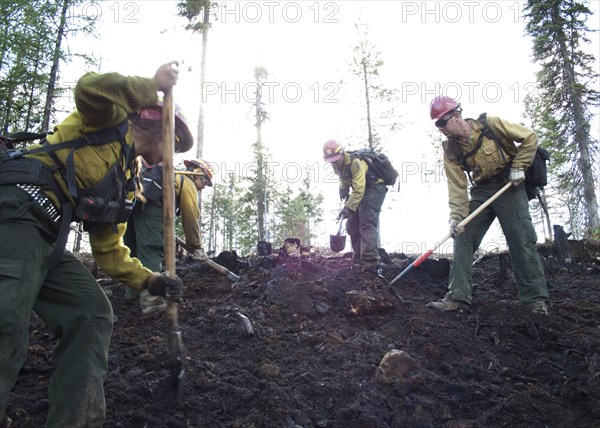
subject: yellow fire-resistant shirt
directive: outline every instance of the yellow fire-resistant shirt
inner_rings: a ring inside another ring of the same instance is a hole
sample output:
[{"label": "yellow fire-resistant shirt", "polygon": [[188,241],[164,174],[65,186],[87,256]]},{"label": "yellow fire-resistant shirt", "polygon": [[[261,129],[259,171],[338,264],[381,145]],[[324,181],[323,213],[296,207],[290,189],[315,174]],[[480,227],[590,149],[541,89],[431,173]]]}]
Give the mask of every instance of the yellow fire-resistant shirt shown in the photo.
[{"label": "yellow fire-resistant shirt", "polygon": [[[75,89],[75,102],[77,109],[62,122],[55,127],[52,134],[47,137],[48,144],[54,144],[79,138],[86,134],[118,125],[130,114],[156,104],[158,100],[156,79],[150,78],[124,76],[117,73],[100,74],[91,72],[84,75],[78,82]],[[123,244],[123,237],[127,224],[118,224],[116,234],[110,224],[103,224],[90,235],[90,241],[93,255],[99,266],[111,277],[138,291],[145,289],[147,279],[152,275],[151,271],[143,266],[137,258],[131,258],[129,249]],[[84,146],[74,150],[75,180],[78,188],[92,188],[102,180],[114,163],[120,160],[121,148],[119,140],[111,143],[97,146]],[[37,158],[48,165],[54,165],[52,160],[47,153],[38,153],[27,157]],[[55,150],[55,154],[64,166],[70,149]],[[66,195],[69,195],[67,187],[58,171],[54,176]],[[130,128],[125,137],[127,146],[133,146],[132,132]],[[58,206],[57,198],[51,192],[47,192],[50,199]]]},{"label": "yellow fire-resistant shirt", "polygon": [[[501,141],[503,151],[501,152],[493,140],[483,137],[482,145],[474,155],[468,158],[466,162],[471,170],[474,183],[480,183],[495,176],[512,162],[512,167],[524,170],[532,164],[538,144],[537,136],[533,131],[521,125],[512,123],[493,116],[487,116],[487,123],[494,133]],[[467,154],[475,147],[482,131],[483,125],[475,119],[466,119],[471,125],[471,132],[467,142],[459,142],[453,139],[443,142],[444,156],[444,166],[447,179],[450,211],[450,218],[459,221],[465,218],[469,213],[468,178],[457,158],[459,154]],[[518,147],[515,142],[520,143]]]},{"label": "yellow fire-resistant shirt", "polygon": [[368,168],[368,164],[363,160],[359,158],[352,159],[348,153],[344,153],[342,166],[338,168],[337,165],[333,165],[333,169],[339,178],[339,185],[340,189],[346,189],[353,188],[349,198],[344,207],[354,212],[355,212],[363,197],[364,197],[366,185],[366,175]]},{"label": "yellow fire-resistant shirt", "polygon": [[175,183],[176,195],[179,199],[179,207],[186,243],[193,251],[201,248],[200,238],[199,219],[200,214],[198,200],[198,191],[192,180],[184,175],[175,174]]}]

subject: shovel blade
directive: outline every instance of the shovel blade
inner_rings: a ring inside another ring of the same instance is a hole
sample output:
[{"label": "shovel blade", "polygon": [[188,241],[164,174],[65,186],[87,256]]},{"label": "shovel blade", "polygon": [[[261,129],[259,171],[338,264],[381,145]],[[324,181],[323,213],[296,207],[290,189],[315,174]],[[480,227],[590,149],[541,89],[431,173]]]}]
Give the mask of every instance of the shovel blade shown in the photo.
[{"label": "shovel blade", "polygon": [[345,247],[346,243],[346,236],[344,235],[330,235],[330,247],[332,251],[337,252],[343,251]]}]

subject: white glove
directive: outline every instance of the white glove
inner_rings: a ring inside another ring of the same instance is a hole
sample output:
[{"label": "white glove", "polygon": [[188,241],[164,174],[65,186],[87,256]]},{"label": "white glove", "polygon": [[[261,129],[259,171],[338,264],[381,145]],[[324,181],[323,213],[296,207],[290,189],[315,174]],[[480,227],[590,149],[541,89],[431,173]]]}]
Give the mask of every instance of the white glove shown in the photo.
[{"label": "white glove", "polygon": [[205,262],[208,258],[206,254],[203,249],[197,249],[193,251],[192,256],[193,260],[200,262]]},{"label": "white glove", "polygon": [[509,180],[512,182],[514,186],[517,186],[525,180],[525,175],[524,171],[520,168],[511,168],[509,176]]},{"label": "white glove", "polygon": [[449,222],[449,229],[452,236],[454,238],[463,233],[464,233],[464,226],[463,226],[459,224],[460,222],[456,220],[452,219]]}]

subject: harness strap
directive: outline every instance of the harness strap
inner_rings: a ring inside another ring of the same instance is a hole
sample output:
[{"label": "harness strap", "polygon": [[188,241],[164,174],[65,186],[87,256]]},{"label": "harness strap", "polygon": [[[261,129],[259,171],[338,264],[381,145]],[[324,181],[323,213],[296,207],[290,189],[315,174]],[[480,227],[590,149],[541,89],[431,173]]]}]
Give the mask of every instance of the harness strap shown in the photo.
[{"label": "harness strap", "polygon": [[503,162],[506,158],[506,153],[505,149],[501,143],[500,140],[487,123],[487,113],[481,113],[477,120],[483,125],[482,132],[487,138],[494,141],[502,157]]},{"label": "harness strap", "polygon": [[487,123],[487,113],[481,113],[477,120],[482,125],[482,129],[476,144],[472,150],[465,154],[458,154],[457,158],[467,175],[471,183],[474,184],[471,173],[470,167],[468,166],[467,159],[474,155],[481,147],[484,137],[494,141],[499,151],[503,161],[505,160],[508,155],[500,140]]},{"label": "harness strap", "polygon": [[57,238],[52,251],[45,260],[46,266],[50,267],[54,265],[59,261],[61,256],[65,249],[68,238],[70,225],[73,217],[73,204],[69,201],[62,206],[62,219]]},{"label": "harness strap", "polygon": [[49,134],[46,132],[42,133],[22,132],[18,132],[11,134],[5,135],[0,137],[2,140],[11,144],[20,143],[22,142],[36,140],[45,138]]},{"label": "harness strap", "polygon": [[[26,154],[31,154],[51,152],[66,148],[70,148],[81,143],[87,145],[96,146],[106,144],[107,141],[111,141],[117,139],[121,140],[121,136],[126,134],[128,127],[128,119],[126,119],[114,127],[109,127],[93,133],[87,134],[83,137],[54,144],[50,144],[44,139],[42,146],[34,149],[22,149],[9,153],[9,158],[15,158],[20,157]],[[37,138],[23,139],[18,141],[31,141],[47,134],[29,134],[31,135],[37,135]],[[21,134],[28,134],[30,133],[18,133]]]},{"label": "harness strap", "polygon": [[474,184],[472,177],[471,170],[467,162],[467,159],[474,155],[481,147],[483,140],[485,134],[481,133],[476,144],[472,150],[465,154],[462,153],[457,156],[457,159],[460,163],[464,171],[466,172],[470,182]]}]

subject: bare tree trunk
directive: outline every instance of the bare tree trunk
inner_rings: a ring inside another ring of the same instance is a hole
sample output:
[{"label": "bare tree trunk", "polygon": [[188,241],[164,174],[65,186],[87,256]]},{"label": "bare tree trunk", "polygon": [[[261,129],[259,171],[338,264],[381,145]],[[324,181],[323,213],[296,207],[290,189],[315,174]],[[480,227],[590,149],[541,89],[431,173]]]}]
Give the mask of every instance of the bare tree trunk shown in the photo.
[{"label": "bare tree trunk", "polygon": [[539,193],[537,197],[545,217],[545,223],[547,227],[547,236],[545,231],[545,235],[548,239],[552,239],[552,228],[548,209],[546,197],[544,188],[541,188]]},{"label": "bare tree trunk", "polygon": [[64,34],[66,22],[66,17],[70,0],[63,0],[60,23],[57,33],[54,52],[53,54],[51,71],[50,73],[42,122],[41,127],[42,130],[47,130],[49,126],[56,84],[58,77],[58,73],[60,57],[61,45]]},{"label": "bare tree trunk", "polygon": [[209,222],[209,228],[208,226],[209,231],[207,251],[213,250],[213,242],[216,242],[216,230],[215,225],[216,207],[217,191],[218,187],[214,187],[212,200],[210,217]]},{"label": "bare tree trunk", "polygon": [[363,64],[365,90],[366,108],[367,116],[368,138],[368,143],[370,148],[374,150],[374,145],[372,129],[370,104],[369,87],[368,77],[367,73],[366,64]]},{"label": "bare tree trunk", "polygon": [[[203,158],[204,134],[205,121],[204,108],[205,93],[206,71],[206,64],[208,40],[208,34],[210,27],[210,10],[211,6],[210,2],[204,5],[203,12],[202,43],[202,48],[200,78],[200,92],[201,96],[198,116],[197,135],[197,158]],[[201,229],[202,199],[202,192],[198,192],[198,205],[200,212],[198,223]],[[212,233],[212,229],[210,229],[209,234]]]},{"label": "bare tree trunk", "polygon": [[208,40],[208,34],[210,27],[210,11],[211,5],[208,3],[204,5],[203,13],[202,40],[202,49],[200,73],[200,92],[201,98],[198,117],[197,134],[197,158],[203,158],[204,134],[204,125],[205,127],[204,114],[205,86],[206,78],[206,64]]},{"label": "bare tree trunk", "polygon": [[0,36],[0,72],[3,68],[4,64],[4,60],[8,51],[8,46],[9,40],[8,36],[10,28],[10,14],[6,14],[2,23],[2,33]]},{"label": "bare tree trunk", "polygon": [[563,227],[559,225],[553,225],[554,233],[554,249],[560,259],[565,260],[569,260],[572,262],[574,262],[568,239],[570,235],[565,232]]},{"label": "bare tree trunk", "polygon": [[264,162],[262,150],[262,124],[263,120],[262,97],[262,89],[260,77],[260,74],[256,73],[257,90],[255,103],[256,129],[256,157],[257,163],[256,167],[257,171],[257,199],[258,241],[266,240],[265,217],[265,206],[266,180],[264,176]]},{"label": "bare tree trunk", "polygon": [[[31,129],[32,125],[32,119],[34,107],[34,100],[36,84],[36,80],[32,80],[29,90],[29,97],[27,113],[26,113],[24,129],[27,130]],[[36,61],[34,72],[33,74],[36,75],[39,67],[40,61],[39,56]],[[47,129],[42,127],[41,131],[45,131]]]},{"label": "bare tree trunk", "polygon": [[[567,45],[567,35],[561,32],[558,40],[562,59],[564,64],[563,70],[565,79],[567,84],[566,88],[572,103],[571,108],[573,115],[575,133],[574,138],[578,148],[579,155],[578,165],[582,176],[584,200],[586,215],[586,235],[588,235],[595,229],[600,228],[600,217],[597,199],[595,191],[595,185],[589,147],[589,136],[590,126],[585,116],[580,92],[575,88],[579,87],[576,78],[572,56]],[[559,2],[556,2],[553,9],[554,20],[560,17]]]},{"label": "bare tree trunk", "polygon": [[81,250],[81,244],[83,231],[82,222],[78,222],[77,224],[77,228],[76,230],[74,243],[73,250],[74,253],[79,253]]}]

